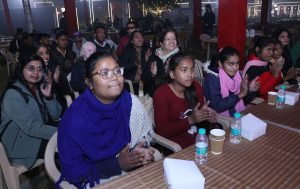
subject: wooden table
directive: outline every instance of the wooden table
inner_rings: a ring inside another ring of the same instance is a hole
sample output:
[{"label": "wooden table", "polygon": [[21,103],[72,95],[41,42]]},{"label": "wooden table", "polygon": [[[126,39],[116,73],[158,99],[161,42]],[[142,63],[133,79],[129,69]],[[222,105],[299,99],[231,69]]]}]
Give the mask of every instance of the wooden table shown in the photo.
[{"label": "wooden table", "polygon": [[[285,188],[300,188],[300,152],[299,148],[300,140],[300,134],[295,132],[272,125],[268,125],[267,134],[251,142],[244,139],[243,138],[241,144],[230,144],[228,134],[225,143],[222,155],[214,155],[209,153],[207,165],[199,167],[206,180],[205,185],[205,189],[216,188],[220,188],[224,189],[229,188],[266,188],[270,189]],[[123,189],[127,188],[134,189],[150,188],[157,189],[161,189],[168,188],[164,180],[162,160],[156,162],[127,174],[95,188],[100,189],[114,189],[118,188]],[[195,150],[193,145],[168,157],[173,158],[188,160],[193,160]]]},{"label": "wooden table", "polygon": [[[299,132],[300,134],[300,101],[297,102],[294,106],[286,105],[285,105],[284,109],[278,109],[273,105],[269,105],[266,100],[260,104],[251,107],[242,112],[244,113],[243,114],[251,113],[257,117],[269,123],[295,131]],[[295,91],[297,87],[294,87],[289,90],[294,91]]]}]

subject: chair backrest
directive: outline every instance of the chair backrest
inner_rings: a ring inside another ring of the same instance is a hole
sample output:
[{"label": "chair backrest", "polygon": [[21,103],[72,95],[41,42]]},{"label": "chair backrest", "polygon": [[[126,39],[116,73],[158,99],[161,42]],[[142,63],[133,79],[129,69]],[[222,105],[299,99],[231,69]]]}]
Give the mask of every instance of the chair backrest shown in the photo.
[{"label": "chair backrest", "polygon": [[[19,181],[19,175],[27,171],[27,170],[24,166],[18,165],[11,165],[6,154],[3,144],[0,141],[0,161],[1,169],[5,179],[7,186],[9,189],[11,188],[18,189],[20,188]],[[0,173],[1,177],[3,176]]]},{"label": "chair backrest", "polygon": [[[57,168],[57,167],[55,163],[55,154],[57,150],[57,131],[51,138],[48,143],[45,151],[45,155],[44,157],[45,163],[45,168],[48,175],[50,179],[54,182],[58,181],[61,175],[60,171]],[[66,189],[76,189],[76,187],[74,185],[70,184],[66,181],[63,181],[60,185],[61,188]]]},{"label": "chair backrest", "polygon": [[124,83],[128,84],[129,86],[130,93],[134,94],[134,90],[133,85],[131,80],[125,79],[124,78]]},{"label": "chair backrest", "polygon": [[207,50],[207,46],[208,42],[206,42],[212,38],[208,35],[206,34],[201,34],[199,38],[200,38],[202,46],[203,49]]},{"label": "chair backrest", "polygon": [[200,60],[196,59],[194,60],[195,62],[195,80],[198,81],[202,86],[204,78],[203,73],[203,64]]}]

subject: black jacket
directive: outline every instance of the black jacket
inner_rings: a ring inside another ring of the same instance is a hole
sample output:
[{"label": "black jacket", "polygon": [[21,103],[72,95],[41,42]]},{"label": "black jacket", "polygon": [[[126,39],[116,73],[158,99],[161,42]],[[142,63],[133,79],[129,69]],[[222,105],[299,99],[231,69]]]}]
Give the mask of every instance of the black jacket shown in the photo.
[{"label": "black jacket", "polygon": [[[154,55],[150,56],[147,62],[146,63],[145,57],[148,47],[143,45],[141,55],[141,65],[142,71],[141,80],[143,81],[144,85],[144,90],[145,94],[147,93],[151,96],[152,96],[157,87],[161,84],[164,76],[164,71],[163,64],[160,58]],[[135,63],[136,57],[136,51],[132,45],[127,45],[124,50],[122,55],[120,58],[120,66],[124,67],[125,68],[124,73],[124,78],[133,81],[135,77],[137,71],[137,67]],[[157,67],[157,75],[154,77],[151,75],[150,66],[153,61],[156,61]]]}]

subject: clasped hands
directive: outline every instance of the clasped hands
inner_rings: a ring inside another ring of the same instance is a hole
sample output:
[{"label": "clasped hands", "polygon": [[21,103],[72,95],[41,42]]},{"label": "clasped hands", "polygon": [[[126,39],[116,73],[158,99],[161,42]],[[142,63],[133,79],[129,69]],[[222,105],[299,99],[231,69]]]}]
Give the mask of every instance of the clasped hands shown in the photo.
[{"label": "clasped hands", "polygon": [[209,101],[207,101],[200,109],[200,104],[199,102],[193,110],[191,116],[188,117],[189,124],[199,123],[205,120],[207,120],[212,123],[215,123],[216,121],[216,111],[209,107]]},{"label": "clasped hands", "polygon": [[260,86],[260,84],[258,80],[259,78],[258,76],[254,79],[251,81],[248,80],[248,75],[245,75],[245,76],[242,81],[240,87],[240,93],[238,95],[240,99],[244,98],[247,95],[248,91],[253,92],[257,92],[259,90]]},{"label": "clasped hands", "polygon": [[145,141],[141,141],[132,149],[130,149],[130,145],[129,144],[124,147],[119,154],[118,158],[119,162],[119,164],[122,170],[126,170],[127,171],[140,166],[146,165],[154,161],[154,149],[147,147],[149,148],[146,148],[144,147],[146,142]]}]

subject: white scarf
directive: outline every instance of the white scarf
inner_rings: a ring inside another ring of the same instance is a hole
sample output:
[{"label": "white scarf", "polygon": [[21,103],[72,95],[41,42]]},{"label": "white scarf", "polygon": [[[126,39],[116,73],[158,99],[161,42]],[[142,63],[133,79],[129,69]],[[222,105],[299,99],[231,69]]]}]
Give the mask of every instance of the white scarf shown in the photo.
[{"label": "white scarf", "polygon": [[163,49],[161,48],[156,49],[155,55],[157,55],[163,62],[164,64],[165,62],[171,55],[176,54],[179,50],[178,46],[177,48],[174,49],[174,50],[169,53],[165,55],[164,56]]}]

